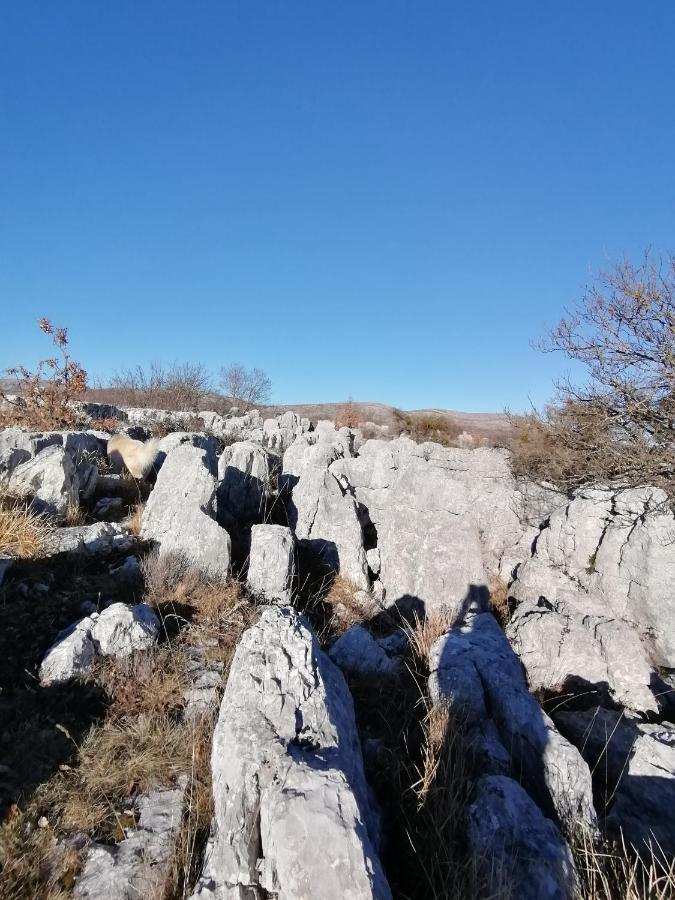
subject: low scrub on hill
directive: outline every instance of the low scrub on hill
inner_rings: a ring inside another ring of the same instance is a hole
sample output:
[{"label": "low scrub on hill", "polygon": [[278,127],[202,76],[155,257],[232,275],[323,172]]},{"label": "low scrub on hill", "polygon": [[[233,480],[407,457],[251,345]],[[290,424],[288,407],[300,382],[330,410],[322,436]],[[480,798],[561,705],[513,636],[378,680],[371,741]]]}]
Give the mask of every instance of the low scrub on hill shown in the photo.
[{"label": "low scrub on hill", "polygon": [[394,414],[397,428],[400,433],[406,433],[417,442],[431,441],[446,446],[455,446],[461,430],[451,418],[442,414],[408,413],[397,409]]}]

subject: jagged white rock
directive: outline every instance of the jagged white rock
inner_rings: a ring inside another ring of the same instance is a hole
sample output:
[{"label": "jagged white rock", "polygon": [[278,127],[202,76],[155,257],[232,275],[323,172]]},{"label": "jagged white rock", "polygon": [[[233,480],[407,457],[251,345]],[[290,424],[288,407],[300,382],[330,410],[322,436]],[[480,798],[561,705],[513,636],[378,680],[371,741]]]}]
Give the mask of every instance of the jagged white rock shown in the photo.
[{"label": "jagged white rock", "polygon": [[289,608],[269,607],[263,611],[260,621],[243,635],[235,653],[214,736],[212,762],[215,815],[203,873],[194,895],[199,900],[265,895],[287,900],[305,897],[326,900],[388,900],[391,895],[376,852],[377,824],[369,804],[351,697],[340,671],[321,650],[303,618]]},{"label": "jagged white rock", "polygon": [[159,556],[177,555],[201,570],[209,577],[226,578],[229,571],[231,546],[228,532],[215,521],[216,478],[214,468],[215,462],[206,450],[187,444],[181,444],[169,453],[158,475],[157,480],[144,509],[141,525],[141,537],[159,545]]},{"label": "jagged white rock", "polygon": [[87,670],[98,656],[125,656],[136,650],[145,649],[155,644],[160,632],[160,622],[153,610],[144,603],[131,606],[121,603],[114,603],[100,613],[93,613],[61,632],[52,646],[48,649],[40,668],[40,679],[43,684],[47,684],[66,681]]}]

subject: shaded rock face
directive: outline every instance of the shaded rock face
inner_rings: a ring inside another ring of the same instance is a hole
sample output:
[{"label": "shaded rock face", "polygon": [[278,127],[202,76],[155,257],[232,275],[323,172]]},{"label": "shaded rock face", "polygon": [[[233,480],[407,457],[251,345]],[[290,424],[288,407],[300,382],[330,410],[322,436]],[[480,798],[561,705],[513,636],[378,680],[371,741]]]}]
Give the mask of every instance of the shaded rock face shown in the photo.
[{"label": "shaded rock face", "polygon": [[288,608],[272,607],[263,611],[260,621],[243,635],[234,657],[214,736],[212,763],[215,814],[203,873],[194,895],[200,899],[269,896],[285,900],[318,896],[326,900],[360,900],[391,897],[377,854],[378,832],[376,819],[370,809],[351,697],[340,672],[321,650],[303,618]]},{"label": "shaded rock face", "polygon": [[253,593],[270,601],[278,600],[284,603],[290,603],[293,590],[295,574],[295,542],[293,534],[289,528],[281,525],[253,525],[251,532],[251,546],[247,580],[247,584]]},{"label": "shaded rock face", "polygon": [[675,518],[665,505],[665,494],[647,487],[618,493],[604,490],[583,490],[565,508],[554,513],[536,541],[534,552],[519,568],[509,594],[520,604],[507,631],[526,668],[531,687],[562,691],[576,683],[595,687],[614,701],[639,712],[657,712],[658,702],[651,690],[657,665],[672,667],[675,663],[675,596],[671,588],[675,581]]},{"label": "shaded rock face", "polygon": [[[584,823],[593,831],[596,826],[590,771],[577,749],[565,739],[529,692],[519,662],[502,630],[490,613],[467,616],[464,623],[453,628],[434,643],[429,656],[429,690],[433,700],[447,702],[451,710],[465,726],[486,771],[505,775],[509,770],[522,780],[533,798],[545,812],[563,823],[574,821]],[[485,729],[485,723],[491,723],[495,728]]]},{"label": "shaded rock face", "polygon": [[525,791],[513,779],[496,775],[480,777],[475,785],[473,800],[468,811],[468,841],[491,891],[491,896],[506,896],[527,900],[564,900],[572,895],[575,879],[574,867],[571,852],[560,832],[552,822],[544,816]]},{"label": "shaded rock face", "polygon": [[599,796],[611,798],[606,820],[607,829],[618,837],[621,829],[626,839],[640,849],[651,844],[670,856],[675,855],[675,746],[675,726],[669,723],[650,724],[626,717],[621,711],[597,708],[576,712],[561,712],[556,717],[556,722],[569,739],[578,747],[599,781]]},{"label": "shaded rock face", "polygon": [[232,533],[237,535],[248,550],[251,525],[263,522],[268,498],[271,494],[272,483],[278,469],[280,460],[266,449],[251,441],[241,441],[226,447],[218,460],[218,474],[217,507],[218,521]]},{"label": "shaded rock face", "polygon": [[354,625],[345,632],[331,647],[328,655],[343,671],[361,674],[386,675],[392,675],[397,673],[400,667],[399,663],[391,658],[380,644],[375,640],[367,629],[359,625]]},{"label": "shaded rock face", "polygon": [[169,453],[160,471],[143,513],[141,528],[141,537],[158,545],[160,556],[177,555],[203,571],[209,577],[226,578],[229,570],[231,547],[228,532],[215,521],[216,479],[213,460],[207,451],[187,444],[182,444]]}]

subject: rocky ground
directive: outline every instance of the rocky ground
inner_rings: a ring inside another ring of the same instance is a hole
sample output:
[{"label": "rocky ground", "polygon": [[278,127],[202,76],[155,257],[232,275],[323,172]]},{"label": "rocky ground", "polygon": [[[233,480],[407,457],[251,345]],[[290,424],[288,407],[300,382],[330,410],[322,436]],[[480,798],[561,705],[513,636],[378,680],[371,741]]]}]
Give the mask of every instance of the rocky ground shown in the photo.
[{"label": "rocky ground", "polygon": [[256,411],[236,417],[199,412],[200,432],[189,431],[195,417],[146,409],[104,409],[90,404],[91,419],[117,419],[121,430],[142,440],[159,426],[165,431],[148,484],[111,469],[105,450],[108,434],[92,431],[35,433],[9,428],[0,433],[3,554],[0,558],[0,896],[10,898],[369,898],[513,897],[526,898],[675,897],[675,733],[672,683],[675,666],[675,520],[662,492],[651,488],[617,492],[605,485],[569,496],[513,477],[505,449],[443,447],[407,439],[379,440],[288,412],[264,420]]}]

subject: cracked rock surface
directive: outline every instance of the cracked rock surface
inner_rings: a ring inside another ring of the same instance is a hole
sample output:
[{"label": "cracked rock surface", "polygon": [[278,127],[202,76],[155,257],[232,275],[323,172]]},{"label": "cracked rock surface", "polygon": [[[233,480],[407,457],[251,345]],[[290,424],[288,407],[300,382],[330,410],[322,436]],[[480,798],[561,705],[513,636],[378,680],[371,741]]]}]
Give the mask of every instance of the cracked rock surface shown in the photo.
[{"label": "cracked rock surface", "polygon": [[282,900],[320,897],[324,900],[364,900],[391,896],[377,853],[378,823],[369,803],[351,697],[339,669],[325,656],[303,617],[287,607],[265,608],[258,623],[244,633],[235,653],[214,736],[212,765],[215,811],[204,871],[193,897],[201,898],[278,898]]}]

